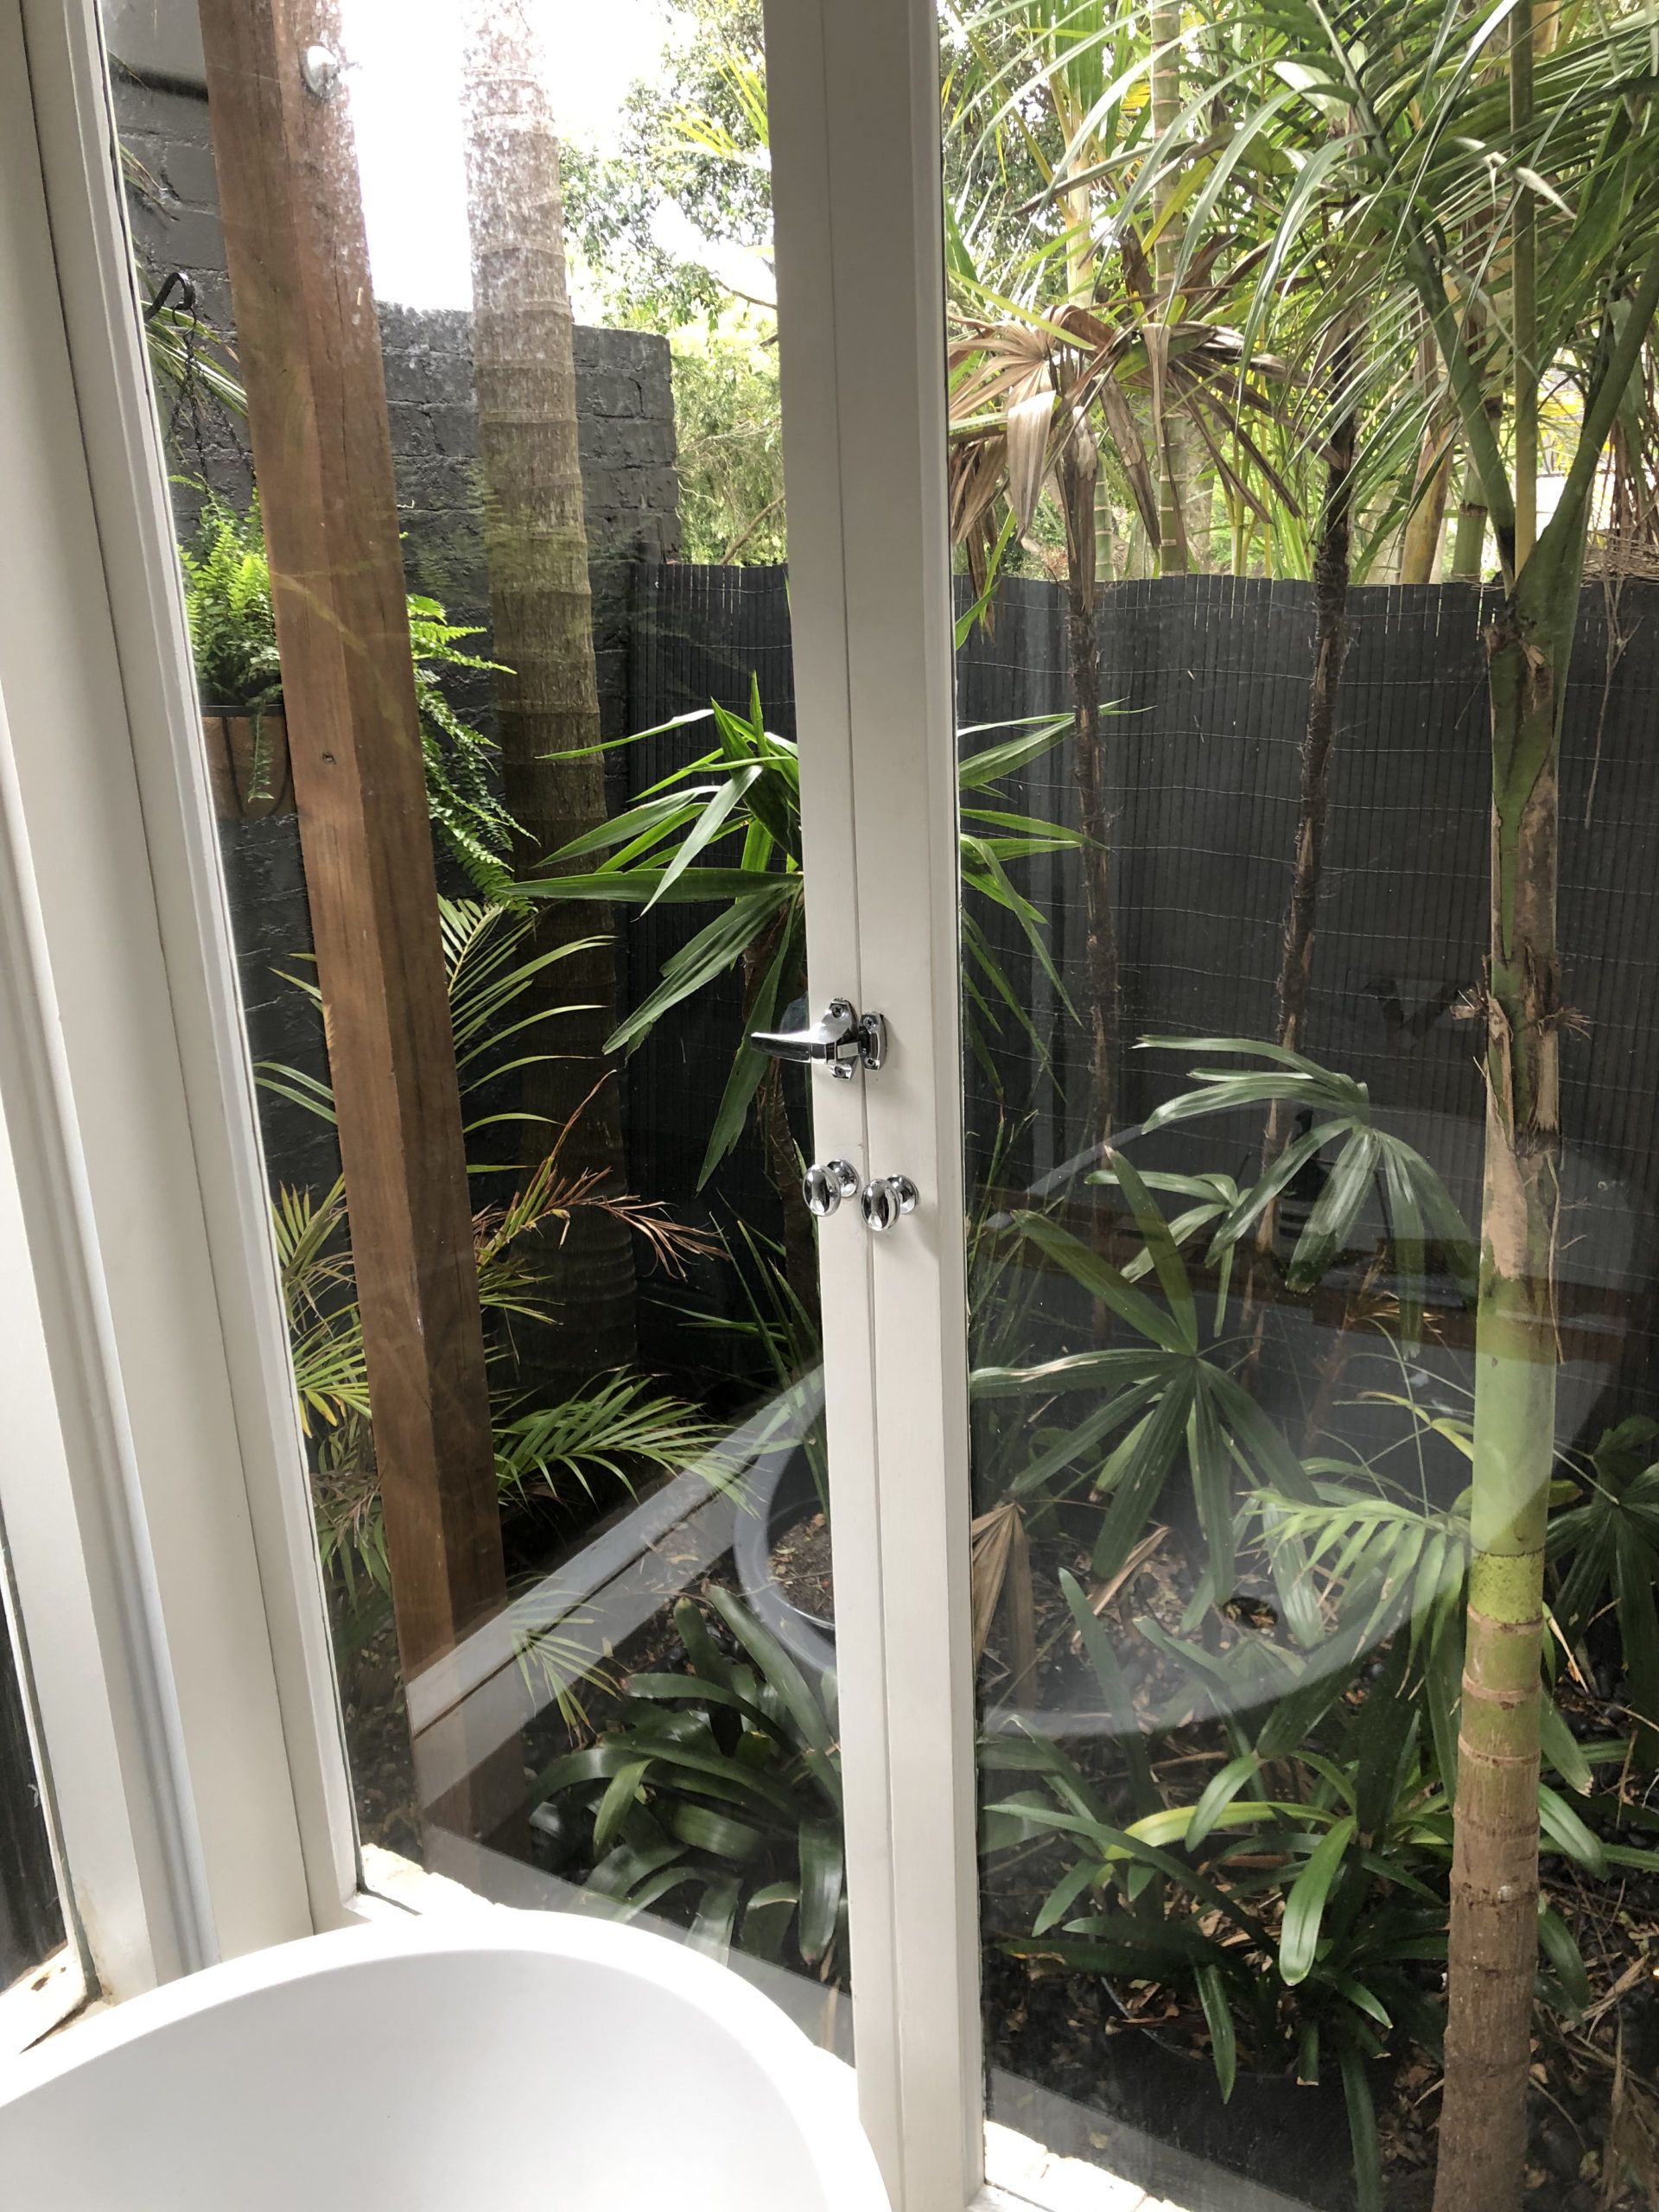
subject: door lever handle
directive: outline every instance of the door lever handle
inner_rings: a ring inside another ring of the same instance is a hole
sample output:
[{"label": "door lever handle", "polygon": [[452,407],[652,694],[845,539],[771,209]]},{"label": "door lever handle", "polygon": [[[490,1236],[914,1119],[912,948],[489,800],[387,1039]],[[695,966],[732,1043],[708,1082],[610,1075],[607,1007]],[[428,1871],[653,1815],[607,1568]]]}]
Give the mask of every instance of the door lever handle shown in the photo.
[{"label": "door lever handle", "polygon": [[859,1014],[849,1001],[835,998],[817,1023],[799,1029],[750,1033],[749,1043],[763,1053],[788,1063],[829,1066],[833,1076],[849,1081],[857,1067],[874,1074],[882,1066],[887,1049],[887,1024],[880,1014]]}]

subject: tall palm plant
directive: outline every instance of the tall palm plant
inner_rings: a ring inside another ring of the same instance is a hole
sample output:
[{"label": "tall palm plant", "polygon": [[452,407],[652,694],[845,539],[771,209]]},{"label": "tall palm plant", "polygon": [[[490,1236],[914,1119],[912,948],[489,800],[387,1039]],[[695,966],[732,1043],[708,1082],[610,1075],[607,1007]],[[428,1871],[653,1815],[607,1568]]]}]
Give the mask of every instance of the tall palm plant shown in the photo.
[{"label": "tall palm plant", "polygon": [[[1491,728],[1491,882],[1485,1014],[1486,1147],[1477,1335],[1472,1540],[1449,1958],[1449,2011],[1436,2212],[1512,2212],[1521,2196],[1538,1878],[1535,1808],[1545,1529],[1554,1438],[1554,1256],[1558,1236],[1561,1004],[1556,901],[1560,726],[1588,530],[1603,454],[1630,392],[1659,302],[1659,131],[1647,18],[1629,9],[1583,16],[1544,54],[1530,0],[1469,9],[1463,0],[1379,0],[1332,9],[1319,0],[1256,0],[1244,12],[1281,78],[1339,130],[1298,174],[1262,276],[1262,289],[1283,286],[1317,232],[1331,315],[1369,315],[1374,331],[1426,327],[1433,340],[1434,404],[1453,416],[1495,531],[1504,596],[1485,634]],[[1537,528],[1539,393],[1557,375],[1577,391],[1578,439],[1553,515]],[[1488,406],[1497,378],[1508,385],[1509,453]]]}]

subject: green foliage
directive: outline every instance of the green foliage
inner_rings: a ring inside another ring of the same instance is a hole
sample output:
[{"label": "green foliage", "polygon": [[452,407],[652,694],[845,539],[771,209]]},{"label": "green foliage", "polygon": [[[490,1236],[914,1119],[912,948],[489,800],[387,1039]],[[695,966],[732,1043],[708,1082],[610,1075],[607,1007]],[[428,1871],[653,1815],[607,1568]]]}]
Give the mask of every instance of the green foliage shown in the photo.
[{"label": "green foliage", "polygon": [[445,669],[498,670],[500,664],[457,649],[461,639],[483,634],[478,626],[449,624],[440,601],[410,594],[407,602],[429,818],[474,885],[488,898],[499,895],[509,876],[508,857],[517,827],[498,794],[493,770],[495,746],[455,713],[442,689],[440,672]]},{"label": "green foliage", "polygon": [[[1146,1182],[1122,1152],[1112,1154],[1114,1173],[1130,1205],[1162,1295],[1161,1303],[1060,1224],[1034,1211],[1016,1212],[1014,1224],[1033,1248],[1111,1312],[1132,1341],[1109,1349],[1069,1353],[1034,1366],[979,1369],[969,1382],[974,1400],[1012,1395],[1051,1401],[1079,1390],[1100,1394],[1104,1400],[1033,1461],[1010,1487],[1015,1496],[1052,1484],[1069,1468],[1062,1490],[1089,1480],[1094,1494],[1109,1501],[1094,1553],[1094,1572],[1104,1580],[1121,1568],[1155,1510],[1177,1459],[1185,1462],[1208,1553],[1207,1573],[1197,1610],[1232,1594],[1235,1568],[1234,1481],[1238,1467],[1249,1468],[1260,1485],[1290,1497],[1312,1496],[1299,1460],[1231,1371],[1245,1348],[1224,1337],[1227,1306],[1224,1287],[1212,1314],[1201,1308],[1183,1254]],[[1287,1615],[1306,1637],[1317,1632],[1299,1576],[1288,1563],[1281,1586]]]},{"label": "green foliage", "polygon": [[[703,719],[714,720],[717,746],[650,788],[632,809],[559,849],[549,868],[610,855],[593,873],[548,874],[514,884],[512,897],[640,905],[646,911],[659,902],[716,905],[721,911],[665,963],[658,985],[606,1041],[606,1051],[632,1052],[662,1016],[743,962],[750,978],[744,1029],[704,1154],[699,1188],[737,1143],[768,1061],[747,1042],[747,1031],[774,1029],[804,982],[804,877],[802,872],[798,747],[766,730],[757,679],[752,676],[750,712],[746,719],[716,703],[620,741],[630,744]],[[1053,822],[1014,815],[984,802],[997,781],[1058,744],[1069,718],[1042,717],[961,762],[963,880],[965,888],[1013,914],[1064,1003],[1070,1004],[1048,950],[1042,913],[1011,882],[1007,863],[1039,853],[1075,849],[1079,836]],[[1014,1017],[1040,1053],[1042,1043],[970,908],[962,917],[969,1003],[995,1027],[998,1005]]]},{"label": "green foliage", "polygon": [[567,232],[579,277],[597,292],[607,320],[674,332],[699,321],[717,323],[734,296],[696,254],[696,237],[756,255],[755,292],[764,299],[771,290],[762,257],[771,240],[770,164],[766,147],[761,9],[758,0],[684,0],[676,13],[690,32],[670,51],[654,78],[638,82],[628,97],[620,150],[613,158],[597,159],[573,143],[562,149]]},{"label": "green foliage", "polygon": [[[1135,1818],[1115,1820],[1097,1784],[1054,1742],[1001,1736],[981,1746],[984,1774],[1031,1775],[1035,1784],[985,1803],[982,1847],[991,1855],[1058,1841],[1063,1865],[1027,1937],[1005,1946],[1015,1957],[1049,1959],[1116,1982],[1157,1980],[1203,2012],[1223,2099],[1230,2096],[1241,2063],[1314,2082],[1334,2056],[1346,2089],[1359,2205],[1381,2205],[1380,2160],[1369,2069],[1404,2036],[1436,2054],[1442,2031],[1434,1970],[1445,1962],[1452,1828],[1452,1802],[1437,1764],[1438,1732],[1423,1728],[1426,1682],[1413,1637],[1395,1629],[1413,1597],[1382,1563],[1356,1555],[1346,1567],[1337,1628],[1323,1647],[1300,1656],[1248,1638],[1223,1657],[1168,1637],[1143,1618],[1139,1631],[1187,1670],[1192,1688],[1150,1725],[1153,1737],[1219,1697],[1229,1751],[1192,1802],[1160,1806],[1151,1759],[1111,1644],[1073,1578],[1061,1580],[1129,1766]],[[1589,1999],[1585,1966],[1566,1923],[1547,1904],[1539,1914],[1539,1994],[1571,2017]],[[1607,1863],[1596,1839],[1553,1789],[1539,1792],[1545,1846],[1599,1873]]]},{"label": "green foliage", "polygon": [[[1268,0],[1232,11],[1230,20],[1255,79],[1235,92],[1243,128],[1261,143],[1302,152],[1294,178],[1280,179],[1264,202],[1250,294],[1239,319],[1248,344],[1291,317],[1297,358],[1310,363],[1333,359],[1337,329],[1364,329],[1352,397],[1363,411],[1361,503],[1393,531],[1420,489],[1415,458],[1431,422],[1456,422],[1493,523],[1505,579],[1515,575],[1515,494],[1497,425],[1485,410],[1515,378],[1518,350],[1535,388],[1563,373],[1584,397],[1576,454],[1556,513],[1558,542],[1583,532],[1588,486],[1632,364],[1610,377],[1616,340],[1625,337],[1638,355],[1654,302],[1632,308],[1652,276],[1659,213],[1649,29],[1637,10],[1562,13],[1552,49],[1536,56],[1530,111],[1512,118],[1507,60],[1510,9],[1501,4],[1464,13],[1405,0],[1332,10],[1299,0]],[[1516,336],[1509,270],[1522,226],[1536,234],[1537,285],[1532,330]],[[1433,334],[1429,374],[1421,373],[1424,329]]]},{"label": "green foliage", "polygon": [[[170,395],[176,409],[193,405],[204,394],[230,414],[246,416],[246,394],[236,372],[234,353],[218,332],[194,311],[194,287],[181,270],[167,270],[157,279],[149,273],[135,248],[134,275],[140,293],[148,296],[142,315],[152,378],[159,395]],[[120,146],[119,157],[122,179],[133,202],[160,217],[168,213],[161,185],[128,145]]]},{"label": "green foliage", "polygon": [[1585,1502],[1552,1517],[1548,1551],[1561,1573],[1554,1603],[1554,1620],[1570,1648],[1580,1645],[1588,1625],[1611,1599],[1629,1681],[1628,1703],[1636,1728],[1636,1752],[1643,1767],[1659,1765],[1659,1460],[1654,1457],[1659,1422],[1637,1415],[1607,1431],[1581,1467]]},{"label": "green foliage", "polygon": [[[302,1427],[315,1440],[314,1487],[324,1567],[340,1572],[350,1605],[389,1588],[361,1319],[355,1296],[343,1180],[321,1198],[284,1189],[271,1207]],[[593,1491],[601,1479],[628,1489],[641,1467],[675,1471],[716,1448],[721,1432],[695,1407],[665,1391],[652,1378],[625,1371],[596,1376],[573,1396],[551,1406],[524,1408],[508,1383],[498,1390],[494,1417],[497,1480],[504,1505],[518,1508]],[[590,939],[526,955],[533,919],[523,906],[440,899],[440,920],[452,1024],[467,1137],[476,1140],[502,1124],[537,1119],[499,1106],[502,1080],[543,1057],[544,1030],[564,1009],[522,1010],[524,1000],[549,964],[586,950]],[[514,1316],[546,1320],[527,1239],[595,1206],[625,1221],[672,1273],[707,1241],[676,1226],[660,1205],[608,1191],[600,1175],[567,1176],[559,1166],[567,1127],[505,1204],[474,1217],[474,1253],[490,1366],[498,1372],[513,1364],[508,1325]],[[333,1125],[336,1116],[328,1084],[289,1065],[262,1063],[261,1085]],[[321,1010],[315,982],[296,974],[286,978]],[[474,1160],[471,1173],[499,1174],[503,1162]]]},{"label": "green foliage", "polygon": [[1153,1038],[1141,1039],[1141,1049],[1206,1052],[1264,1060],[1266,1069],[1190,1071],[1203,1087],[1166,1102],[1146,1119],[1145,1133],[1217,1113],[1277,1103],[1289,1106],[1312,1124],[1288,1144],[1268,1172],[1219,1219],[1211,1241],[1211,1260],[1229,1252],[1281,1197],[1294,1179],[1334,1143],[1341,1148],[1291,1255],[1286,1277],[1292,1289],[1309,1290],[1337,1261],[1373,1186],[1382,1190],[1391,1233],[1403,1344],[1414,1349],[1422,1330],[1427,1252],[1435,1245],[1469,1303],[1473,1303],[1476,1268],[1473,1243],[1458,1209],[1437,1173],[1415,1148],[1375,1126],[1367,1087],[1280,1046],[1250,1039]]},{"label": "green foliage", "polygon": [[280,704],[282,687],[270,576],[257,495],[245,515],[211,495],[206,499],[195,543],[181,549],[187,613],[202,703],[211,708],[256,709]]},{"label": "green foliage", "polygon": [[722,1960],[733,1948],[775,1961],[792,1955],[827,1981],[845,1979],[846,1946],[839,1730],[834,1674],[813,1685],[768,1630],[725,1590],[710,1589],[707,1602],[741,1651],[735,1660],[725,1656],[696,1601],[683,1597],[672,1617],[687,1658],[686,1671],[638,1673],[626,1680],[620,1711],[594,1746],[556,1758],[530,1787],[533,1825],[567,1857],[588,1866],[583,1902],[602,1915],[629,1920],[673,1897],[696,1904],[690,1941]]},{"label": "green foliage", "polygon": [[[471,1140],[498,1126],[537,1118],[499,1106],[499,1086],[515,1072],[550,1058],[545,1030],[560,1020],[566,1008],[545,1005],[524,1014],[522,1004],[538,978],[552,965],[592,949],[597,939],[571,940],[541,953],[525,952],[535,923],[527,908],[492,899],[451,899],[439,894],[439,922],[465,1136]],[[288,1064],[264,1061],[257,1071],[263,1086],[333,1125],[336,1118],[330,1085]],[[323,1001],[315,977],[294,972],[283,978],[306,996],[321,1020]],[[472,1158],[468,1172],[479,1175],[513,1171],[510,1164]]]},{"label": "green foliage", "polygon": [[678,330],[672,337],[674,405],[683,558],[715,564],[783,563],[785,556],[783,472],[777,354],[753,315],[728,315],[716,325]]},{"label": "green foliage", "polygon": [[315,1421],[336,1428],[369,1413],[360,1317],[351,1297],[352,1268],[343,1241],[345,1205],[343,1180],[338,1180],[319,1203],[310,1192],[283,1188],[271,1203],[271,1215],[302,1427],[310,1434]]},{"label": "green foliage", "polygon": [[[257,493],[245,514],[209,493],[194,544],[181,548],[187,612],[202,702],[210,708],[275,709],[282,704],[282,683],[270,572]],[[460,640],[481,634],[477,627],[452,625],[437,601],[410,594],[408,602],[412,661],[419,712],[429,811],[433,823],[474,884],[488,896],[499,892],[508,878],[506,861],[515,826],[496,792],[491,772],[492,744],[456,714],[442,689],[442,670],[493,670],[499,665],[461,650]]]},{"label": "green foliage", "polygon": [[646,1377],[620,1373],[597,1377],[575,1397],[496,1421],[495,1428],[497,1479],[503,1497],[527,1504],[537,1496],[563,1497],[578,1488],[592,1496],[595,1476],[604,1475],[624,1490],[632,1490],[632,1471],[643,1466],[677,1473],[702,1454],[715,1451],[724,1431]]}]

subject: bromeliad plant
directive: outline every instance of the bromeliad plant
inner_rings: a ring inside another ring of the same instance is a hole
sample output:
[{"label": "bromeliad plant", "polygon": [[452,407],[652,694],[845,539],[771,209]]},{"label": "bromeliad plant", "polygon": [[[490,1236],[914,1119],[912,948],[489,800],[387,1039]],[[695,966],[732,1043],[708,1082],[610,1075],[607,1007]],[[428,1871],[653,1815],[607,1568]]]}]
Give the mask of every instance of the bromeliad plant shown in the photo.
[{"label": "bromeliad plant", "polygon": [[839,1729],[834,1674],[812,1685],[775,1638],[725,1590],[711,1589],[707,1601],[738,1649],[734,1658],[719,1648],[700,1604],[683,1597],[672,1616],[686,1658],[685,1670],[639,1672],[626,1678],[620,1713],[594,1745],[556,1758],[530,1787],[532,1822],[562,1866],[579,1861],[590,1867],[582,1893],[590,1910],[629,1920],[671,1899],[691,1909],[690,1942],[723,1960],[733,1948],[774,1962],[792,1955],[826,1981],[845,1980],[846,1946]]}]

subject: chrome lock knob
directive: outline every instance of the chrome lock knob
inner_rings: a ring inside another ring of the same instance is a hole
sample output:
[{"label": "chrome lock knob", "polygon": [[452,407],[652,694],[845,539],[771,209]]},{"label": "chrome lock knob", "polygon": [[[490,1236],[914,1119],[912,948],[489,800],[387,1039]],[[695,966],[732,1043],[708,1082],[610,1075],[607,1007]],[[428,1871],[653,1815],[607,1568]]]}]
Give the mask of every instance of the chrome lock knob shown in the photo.
[{"label": "chrome lock knob", "polygon": [[916,1211],[918,1195],[915,1184],[906,1175],[897,1174],[872,1180],[864,1186],[860,1204],[865,1222],[873,1233],[884,1233],[893,1228],[900,1217]]},{"label": "chrome lock knob", "polygon": [[850,1199],[858,1191],[858,1176],[850,1162],[836,1160],[822,1164],[814,1164],[806,1170],[802,1186],[805,1205],[813,1215],[823,1219],[833,1214],[844,1199]]}]

